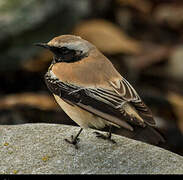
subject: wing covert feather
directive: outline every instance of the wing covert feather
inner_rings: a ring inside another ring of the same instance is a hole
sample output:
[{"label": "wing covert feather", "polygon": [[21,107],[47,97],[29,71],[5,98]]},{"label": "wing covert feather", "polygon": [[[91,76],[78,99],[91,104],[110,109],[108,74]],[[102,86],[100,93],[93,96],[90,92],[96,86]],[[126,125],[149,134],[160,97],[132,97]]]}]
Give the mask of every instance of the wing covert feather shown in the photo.
[{"label": "wing covert feather", "polygon": [[[144,123],[140,122],[138,118],[132,117],[127,113],[123,109],[123,104],[131,101],[127,100],[127,96],[122,96],[114,90],[101,88],[99,86],[98,88],[84,87],[78,86],[64,82],[62,82],[58,79],[54,78],[51,77],[49,73],[48,72],[45,76],[46,83],[51,92],[59,96],[66,101],[73,104],[78,106],[113,123],[121,126],[130,130],[133,130],[132,124],[141,125],[139,126],[144,126]],[[127,92],[130,90],[126,88],[124,91],[133,96],[133,100],[137,100],[135,93],[131,90],[133,92]]]}]

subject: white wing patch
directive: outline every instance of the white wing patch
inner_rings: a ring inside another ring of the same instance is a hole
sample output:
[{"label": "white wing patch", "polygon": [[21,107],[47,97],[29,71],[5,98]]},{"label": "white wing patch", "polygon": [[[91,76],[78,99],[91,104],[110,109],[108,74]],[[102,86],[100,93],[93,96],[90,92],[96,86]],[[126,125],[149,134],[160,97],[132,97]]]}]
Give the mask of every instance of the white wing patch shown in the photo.
[{"label": "white wing patch", "polygon": [[124,99],[124,100],[128,102],[131,101],[136,102],[140,102],[141,100],[139,96],[135,90],[125,78],[121,79],[123,80],[118,80],[111,82],[109,82],[115,92]]}]

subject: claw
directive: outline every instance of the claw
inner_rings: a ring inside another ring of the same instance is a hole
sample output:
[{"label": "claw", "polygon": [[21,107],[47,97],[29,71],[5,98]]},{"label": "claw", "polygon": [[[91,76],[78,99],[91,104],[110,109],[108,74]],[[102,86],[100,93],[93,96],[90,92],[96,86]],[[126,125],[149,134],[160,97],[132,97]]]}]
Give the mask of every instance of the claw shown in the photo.
[{"label": "claw", "polygon": [[74,137],[72,134],[71,139],[72,140],[64,139],[67,143],[72,144],[74,145],[76,149],[78,149],[78,145],[77,145],[80,139],[78,137],[82,131],[84,129],[81,128],[77,135]]},{"label": "claw", "polygon": [[110,141],[111,142],[114,144],[116,144],[116,141],[112,139],[111,138],[111,134],[109,133],[108,135],[104,135],[104,134],[97,132],[93,132],[95,133],[97,138],[99,138]]},{"label": "claw", "polygon": [[74,138],[73,134],[71,137],[71,140],[67,139],[64,139],[67,143],[72,144],[74,145],[77,150],[78,148],[77,142],[78,143],[79,142],[79,138]]}]

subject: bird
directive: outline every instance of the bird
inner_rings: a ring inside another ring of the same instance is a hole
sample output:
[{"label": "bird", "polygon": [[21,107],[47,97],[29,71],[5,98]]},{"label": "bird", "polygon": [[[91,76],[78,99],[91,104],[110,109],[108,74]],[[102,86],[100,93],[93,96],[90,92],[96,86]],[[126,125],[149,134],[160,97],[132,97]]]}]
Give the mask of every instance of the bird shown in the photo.
[{"label": "bird", "polygon": [[79,136],[83,129],[88,128],[94,128],[99,130],[106,127],[109,127],[109,132],[105,135],[99,132],[95,132],[97,136],[103,139],[106,139],[114,143],[116,143],[112,138],[111,128],[114,127],[121,128],[134,133],[139,129],[151,131],[152,137],[157,141],[163,142],[164,139],[160,133],[154,129],[155,123],[151,110],[146,105],[132,86],[116,69],[108,58],[98,50],[96,46],[79,36],[67,34],[52,38],[48,43],[36,43],[36,45],[50,50],[53,54],[53,59],[44,77],[46,85],[53,94],[56,101],[67,115],[81,127],[79,131],[74,137],[72,134],[71,139],[64,139],[69,143],[74,145],[78,149]]}]

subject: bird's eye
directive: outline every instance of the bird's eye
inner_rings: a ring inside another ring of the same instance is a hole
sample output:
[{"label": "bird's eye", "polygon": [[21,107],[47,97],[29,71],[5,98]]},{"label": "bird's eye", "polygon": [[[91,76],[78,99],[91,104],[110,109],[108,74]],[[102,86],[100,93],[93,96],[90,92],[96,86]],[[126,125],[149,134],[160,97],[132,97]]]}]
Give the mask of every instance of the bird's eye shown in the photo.
[{"label": "bird's eye", "polygon": [[60,53],[63,54],[67,54],[71,51],[69,49],[65,47],[61,47],[59,50]]}]

